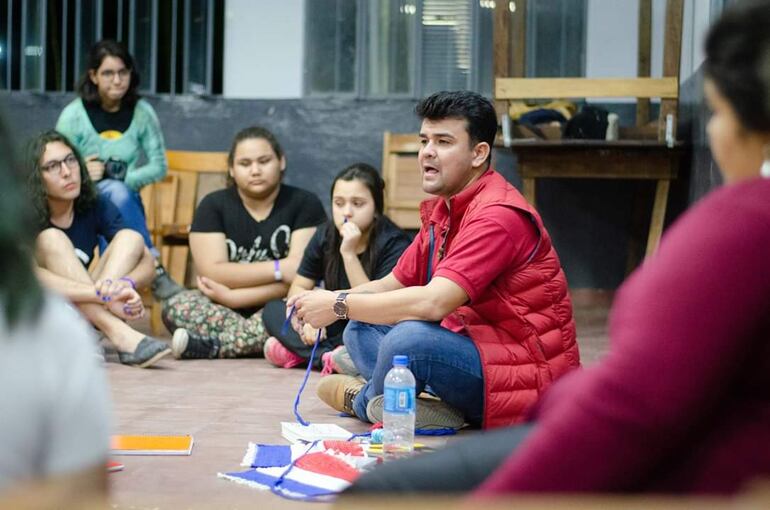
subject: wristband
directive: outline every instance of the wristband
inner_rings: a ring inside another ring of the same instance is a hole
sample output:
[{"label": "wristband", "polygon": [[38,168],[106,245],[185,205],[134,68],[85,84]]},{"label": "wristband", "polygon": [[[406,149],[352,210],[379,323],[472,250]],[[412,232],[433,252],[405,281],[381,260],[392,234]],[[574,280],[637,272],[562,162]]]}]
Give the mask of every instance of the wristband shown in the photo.
[{"label": "wristband", "polygon": [[133,279],[132,279],[129,277],[125,276],[118,279],[120,281],[125,281],[129,283],[134,290],[136,290],[136,285]]},{"label": "wristband", "polygon": [[275,281],[278,282],[282,281],[282,274],[280,268],[280,262],[277,258],[274,261],[274,273]]}]

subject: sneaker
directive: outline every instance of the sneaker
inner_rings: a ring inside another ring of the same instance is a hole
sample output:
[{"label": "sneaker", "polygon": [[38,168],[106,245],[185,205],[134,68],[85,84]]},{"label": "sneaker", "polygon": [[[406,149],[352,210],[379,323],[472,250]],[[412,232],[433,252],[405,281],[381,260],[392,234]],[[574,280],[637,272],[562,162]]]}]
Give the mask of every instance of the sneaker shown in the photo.
[{"label": "sneaker", "polygon": [[359,372],[355,366],[345,346],[341,345],[330,351],[323,354],[321,359],[322,361],[322,369],[321,374],[322,376],[331,374],[336,372],[343,375],[358,376]]},{"label": "sneaker", "polygon": [[[460,411],[445,403],[440,400],[431,398],[416,398],[416,405],[415,429],[461,429],[465,422],[464,417]],[[367,418],[373,423],[378,423],[382,422],[383,417],[384,395],[379,395],[370,400],[367,406]]]},{"label": "sneaker", "polygon": [[161,302],[185,290],[186,289],[173,280],[162,265],[158,265],[155,269],[155,276],[151,284],[151,292],[156,301]]},{"label": "sneaker", "polygon": [[203,339],[192,336],[185,328],[179,328],[174,331],[172,338],[172,350],[173,354],[176,359],[210,359],[217,358],[220,350],[220,343],[218,339]]},{"label": "sneaker", "polygon": [[120,363],[141,368],[146,368],[153,365],[162,358],[171,353],[171,350],[166,343],[148,336],[145,336],[139,343],[134,351],[130,353],[122,352],[118,352],[118,356]]},{"label": "sneaker", "polygon": [[273,365],[280,368],[293,368],[305,362],[305,359],[292,352],[283,345],[274,337],[269,337],[265,343],[263,349],[264,357]]},{"label": "sneaker", "polygon": [[355,398],[360,392],[365,384],[360,378],[344,375],[335,374],[321,379],[317,388],[317,396],[324,402],[335,410],[356,416],[352,406]]}]

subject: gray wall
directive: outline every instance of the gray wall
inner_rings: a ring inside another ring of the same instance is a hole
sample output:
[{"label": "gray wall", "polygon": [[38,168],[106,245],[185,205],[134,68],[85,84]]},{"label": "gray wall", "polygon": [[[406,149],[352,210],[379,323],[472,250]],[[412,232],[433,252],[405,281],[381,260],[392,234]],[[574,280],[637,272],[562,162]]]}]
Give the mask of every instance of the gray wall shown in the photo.
[{"label": "gray wall", "polygon": [[[318,194],[328,209],[328,187],[333,176],[346,165],[356,161],[363,161],[381,167],[382,131],[415,132],[420,125],[412,113],[414,100],[345,100],[315,99],[267,100],[206,99],[193,97],[151,97],[150,101],[160,117],[168,149],[226,151],[236,130],[249,125],[260,124],[272,130],[284,146],[288,162],[286,182],[306,188]],[[543,180],[538,185],[538,207],[553,238],[572,287],[616,288],[624,277],[634,196],[638,189],[652,200],[653,184],[603,180]],[[20,141],[53,126],[62,108],[73,98],[69,95],[20,93],[0,94],[0,100]],[[495,157],[497,169],[516,186],[521,185],[512,155],[499,151]],[[701,178],[703,171],[699,170],[691,197],[697,197],[712,185],[710,180]],[[624,107],[623,117],[628,118],[631,108],[612,104],[613,109]],[[683,86],[699,90],[699,85],[688,82]],[[695,160],[701,166],[707,160]]]}]

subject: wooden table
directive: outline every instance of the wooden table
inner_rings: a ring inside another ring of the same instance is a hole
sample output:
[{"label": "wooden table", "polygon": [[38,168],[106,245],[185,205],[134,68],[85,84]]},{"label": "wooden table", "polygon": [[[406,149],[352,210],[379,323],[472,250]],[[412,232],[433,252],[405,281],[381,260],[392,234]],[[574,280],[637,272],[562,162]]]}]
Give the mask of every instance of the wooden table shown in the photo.
[{"label": "wooden table", "polygon": [[662,142],[649,140],[627,140],[615,141],[593,140],[522,140],[516,139],[510,148],[518,158],[518,169],[523,181],[523,193],[529,202],[535,206],[536,192],[536,178],[584,178],[650,180],[657,181],[655,196],[645,255],[650,256],[657,248],[663,229],[667,202],[671,180],[677,177],[682,159],[686,152],[686,145],[680,142],[671,147]]}]

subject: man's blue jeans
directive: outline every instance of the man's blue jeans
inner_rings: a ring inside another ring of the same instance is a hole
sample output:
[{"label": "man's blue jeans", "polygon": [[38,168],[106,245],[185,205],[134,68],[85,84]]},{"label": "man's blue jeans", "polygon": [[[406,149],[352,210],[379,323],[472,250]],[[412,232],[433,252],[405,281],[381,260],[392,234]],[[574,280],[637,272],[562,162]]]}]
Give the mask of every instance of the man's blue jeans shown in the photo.
[{"label": "man's blue jeans", "polygon": [[484,383],[480,356],[471,338],[450,331],[435,323],[416,321],[405,321],[393,326],[378,326],[351,320],[343,333],[343,339],[351,358],[363,377],[368,381],[353,403],[353,408],[358,418],[367,421],[366,408],[369,400],[383,393],[385,376],[392,367],[393,355],[409,355],[409,367],[416,379],[416,394],[420,393],[427,386],[443,401],[461,411],[470,425],[481,425],[483,417],[484,393]]},{"label": "man's blue jeans", "polygon": [[[141,234],[147,247],[156,259],[160,254],[153,244],[147,226],[144,208],[139,193],[128,187],[123,181],[112,179],[102,179],[97,183],[97,187],[99,194],[104,196],[110,200],[117,208],[121,214],[126,227],[136,231]],[[107,245],[106,240],[100,238],[100,252],[103,253]]]}]

